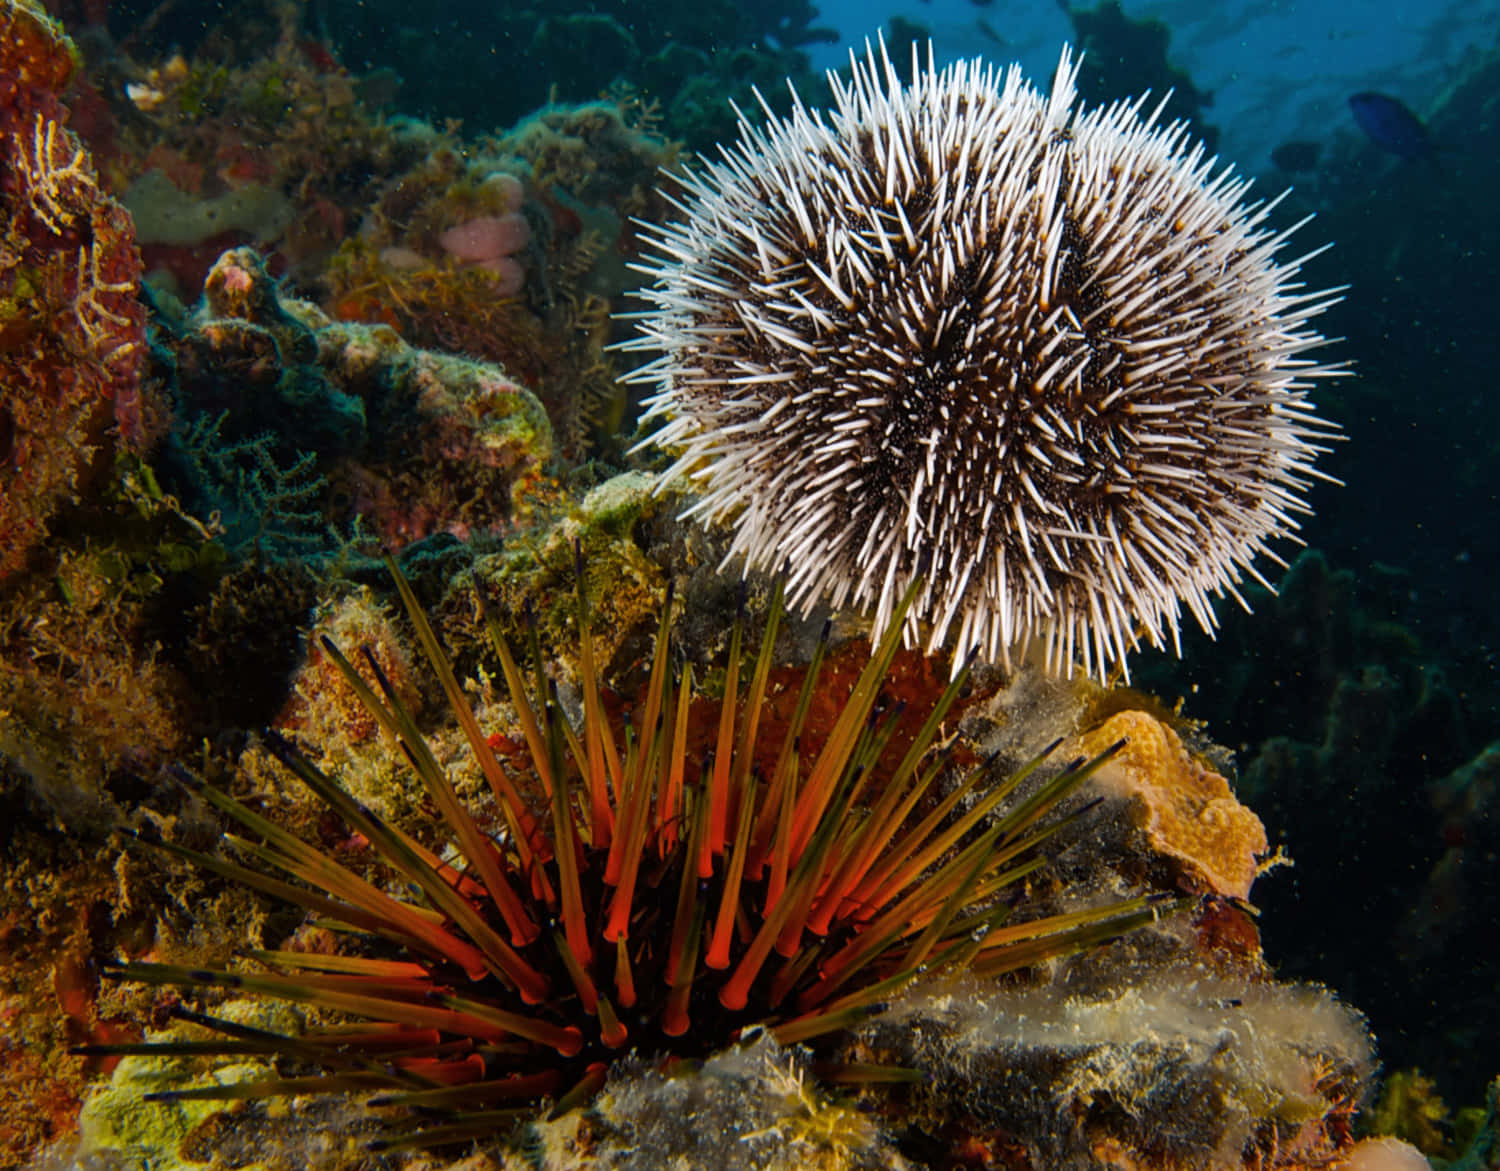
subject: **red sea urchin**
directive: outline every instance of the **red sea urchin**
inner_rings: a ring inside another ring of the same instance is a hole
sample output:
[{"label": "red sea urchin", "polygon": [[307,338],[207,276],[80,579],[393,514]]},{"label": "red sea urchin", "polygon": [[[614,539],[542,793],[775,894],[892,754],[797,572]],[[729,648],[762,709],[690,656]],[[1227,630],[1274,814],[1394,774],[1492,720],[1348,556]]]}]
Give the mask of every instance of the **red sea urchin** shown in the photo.
[{"label": "red sea urchin", "polygon": [[1050,97],[975,60],[924,70],[904,87],[881,46],[844,81],[830,74],[835,108],[742,123],[739,143],[682,180],[681,220],[655,229],[641,337],[627,345],[663,354],[631,376],[654,387],[647,416],[666,420],[652,440],[680,452],[665,477],[692,476],[703,494],[690,513],[734,522],[730,554],[757,568],[793,565],[788,596],[803,607],[820,598],[874,610],[877,640],[913,583],[923,581],[905,618],[909,643],[926,627],[929,654],[954,633],[956,664],[975,646],[995,662],[1040,639],[1051,667],[1103,672],[1141,642],[1177,644],[1182,606],[1212,630],[1211,595],[1231,591],[1272,539],[1294,531],[1320,443],[1334,428],[1313,415],[1308,380],[1335,372],[1304,357],[1325,340],[1307,322],[1337,298],[1294,283],[1302,260],[1275,260],[1286,234],[1265,227],[1272,205],[1244,205],[1248,185],[1190,143],[1186,127],[1141,115],[1144,99],[1085,112],[1075,109],[1075,66],[1065,49]]},{"label": "red sea urchin", "polygon": [[[378,1089],[377,1103],[411,1108],[414,1123],[377,1143],[430,1145],[492,1136],[545,1099],[576,1104],[601,1086],[608,1063],[626,1052],[696,1058],[723,1047],[748,1025],[764,1024],[781,1043],[816,1043],[852,1024],[917,979],[966,969],[982,975],[1011,971],[1112,938],[1160,915],[1171,901],[1150,896],[1053,917],[1027,918],[1021,880],[1040,865],[1033,848],[1083,811],[1060,814],[1057,807],[1120,746],[1021,788],[1041,759],[1006,777],[985,764],[955,777],[951,751],[934,748],[940,725],[964,686],[963,670],[919,722],[905,752],[887,752],[903,713],[880,710],[879,690],[896,650],[907,597],[852,688],[820,750],[804,759],[802,739],[825,648],[820,643],[780,744],[767,744],[760,728],[782,591],[776,590],[762,647],[742,689],[741,624],[734,631],[713,748],[702,761],[688,758],[692,679],[671,679],[668,598],[638,719],[619,726],[607,718],[596,673],[579,571],[581,727],[571,727],[539,669],[533,694],[501,636],[490,630],[525,739],[528,777],[493,753],[406,582],[397,580],[415,628],[494,796],[501,834],[489,834],[457,796],[393,688],[378,697],[330,642],[324,648],[403,754],[439,811],[444,848],[427,849],[364,808],[284,741],[274,747],[282,760],[368,843],[395,882],[372,883],[226,794],[205,786],[202,794],[255,838],[225,835],[243,863],[166,844],[170,852],[341,925],[342,955],[262,951],[236,972],[138,962],[109,969],[115,977],[165,985],[226,988],[348,1014],[364,1023],[284,1037],[183,1010],[177,1014],[223,1034],[219,1039],[82,1047],[85,1053],[261,1054],[279,1063],[273,1079],[168,1092],[154,1098],[240,1098]],[[545,791],[547,809],[532,809],[522,792]],[[833,1074],[881,1080],[861,1066]]]}]

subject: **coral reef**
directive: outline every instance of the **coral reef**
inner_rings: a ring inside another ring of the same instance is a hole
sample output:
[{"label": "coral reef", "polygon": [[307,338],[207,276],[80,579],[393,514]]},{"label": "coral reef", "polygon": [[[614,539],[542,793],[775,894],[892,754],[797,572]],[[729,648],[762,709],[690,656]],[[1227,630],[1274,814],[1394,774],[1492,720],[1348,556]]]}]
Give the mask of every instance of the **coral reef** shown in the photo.
[{"label": "coral reef", "polygon": [[[158,310],[151,383],[135,383],[138,392],[172,398],[177,414],[165,441],[148,456],[117,443],[112,463],[100,454],[90,495],[68,512],[68,524],[0,594],[0,762],[43,805],[49,817],[76,830],[111,820],[134,775],[149,773],[202,737],[265,723],[286,701],[286,677],[301,656],[297,630],[320,595],[315,580],[347,563],[353,547],[374,535],[395,547],[434,534],[489,535],[527,520],[552,453],[549,423],[536,399],[493,366],[408,347],[387,327],[334,324],[309,305],[281,298],[256,253],[227,253],[207,284],[203,304],[189,316]],[[97,369],[88,353],[66,361],[49,385],[65,389]],[[30,499],[9,483],[0,510],[18,509]],[[8,464],[0,474],[10,478],[46,466],[40,455],[22,469]],[[101,402],[87,404],[95,431],[103,433]],[[258,646],[252,663],[237,661],[247,638]],[[4,550],[23,557],[26,545],[17,536]],[[29,452],[33,436],[19,432],[18,450]]]},{"label": "coral reef", "polygon": [[[651,1143],[692,1158],[765,1160],[752,1165],[929,1166],[962,1160],[1016,1171],[1095,1166],[1311,1168],[1351,1143],[1350,1117],[1369,1076],[1369,1045],[1359,1021],[1319,989],[1273,982],[1239,891],[1263,846],[1256,823],[1203,762],[1200,738],[1183,739],[1125,694],[1024,672],[992,694],[986,683],[945,721],[962,732],[954,760],[986,761],[1000,773],[1064,735],[1092,744],[1129,732],[1121,761],[1091,783],[1106,802],[1044,843],[1049,865],[1026,879],[1028,903],[1055,915],[1088,910],[1147,893],[1206,892],[1188,919],[1147,928],[1121,943],[1004,978],[930,991],[865,1027],[813,1068],[764,1042],[745,1054],[709,1046],[703,1068],[614,1061],[592,1108],[493,1132],[486,1166],[654,1166]],[[575,510],[528,538],[526,559],[509,549],[487,561],[454,544],[413,546],[406,558],[425,596],[444,600],[444,626],[478,648],[470,590],[480,587],[500,624],[511,631],[528,598],[557,646],[542,653],[571,711],[583,713],[579,655],[557,653],[578,635],[565,595],[575,548],[652,575],[635,608],[644,616],[667,581],[677,582],[686,658],[708,682],[746,694],[754,672],[727,668],[729,586],[708,569],[719,557],[697,526],[674,519],[681,502],[652,496],[650,476],[635,473],[598,484]],[[194,883],[199,926],[167,919],[149,952],[149,926],[121,947],[116,929],[95,923],[85,938],[92,953],[209,971],[246,942],[300,953],[333,954],[339,939],[259,902],[207,912],[237,888],[212,876],[142,858],[156,875],[133,888]],[[310,653],[282,719],[288,731],[328,738],[321,763],[366,795],[426,848],[441,852],[425,787],[399,771],[365,711],[338,695],[325,648]],[[368,649],[428,730],[427,742],[455,790],[489,820],[501,816],[465,735],[447,724],[449,707],[413,655],[410,630],[370,591],[346,587],[329,592],[315,629]],[[180,1144],[164,1130],[153,1161],[197,1155],[327,1164],[356,1156],[375,1124],[358,1102],[314,1107],[305,1100],[284,1110],[266,1099],[208,1117]],[[363,875],[379,880],[366,842],[300,795],[271,755],[253,748],[233,771],[214,765],[239,798]],[[494,658],[470,650],[459,675],[485,742],[511,772],[530,758],[515,708],[488,681]],[[595,702],[639,725],[652,644],[622,610],[611,662],[600,641],[597,670],[614,687]],[[870,652],[857,642],[826,652],[818,701],[807,713],[802,750],[815,755],[837,724],[844,697],[866,669]],[[763,735],[783,738],[805,671],[788,665],[809,652],[802,632],[772,638],[775,667],[766,674]],[[196,801],[155,795],[142,831],[193,850],[210,850],[219,832]],[[946,685],[946,666],[895,655],[881,690],[923,712]],[[129,1018],[159,1025],[160,992],[109,986],[98,1011],[119,1020],[121,994],[132,996]],[[925,1085],[876,1088],[862,1080],[871,1060],[921,1070]],[[693,705],[692,759],[705,760],[718,733],[717,704]],[[714,1111],[716,1129],[680,1127],[685,1106]],[[605,597],[621,591],[614,567],[589,581]],[[90,1139],[76,1157],[109,1158],[110,1143]],[[234,990],[198,990],[207,1012]],[[119,1036],[73,1034],[69,1040],[107,1044]],[[764,614],[745,628],[763,638]],[[840,1066],[854,1079],[839,1090]],[[756,768],[774,776],[774,758]]]},{"label": "coral reef", "polygon": [[303,292],[321,288],[323,308],[340,321],[389,323],[412,345],[498,362],[541,397],[554,423],[560,450],[572,457],[617,450],[616,430],[629,403],[615,380],[617,360],[605,350],[634,247],[633,217],[660,219],[668,207],[657,190],[659,170],[675,161],[679,146],[660,133],[655,106],[627,87],[579,104],[550,103],[507,131],[461,138],[454,123],[441,128],[382,113],[364,85],[299,31],[296,5],[284,5],[269,44],[250,34],[239,46],[217,39],[188,58],[176,51],[149,68],[132,58],[128,40],[112,45],[97,38],[82,91],[90,104],[89,135],[113,188],[133,212],[151,281],[160,293],[190,297],[219,255],[231,246],[253,244],[278,276],[288,276]]},{"label": "coral reef", "polygon": [[[1312,1168],[1349,1145],[1351,1116],[1371,1073],[1369,1043],[1359,1019],[1318,989],[1271,981],[1240,892],[1264,844],[1258,824],[1168,728],[1120,694],[1027,672],[949,719],[963,730],[954,760],[986,760],[999,774],[1060,735],[1080,734],[1079,746],[1128,734],[1122,760],[1089,784],[1106,802],[1044,843],[1049,867],[1026,878],[1026,901],[1050,914],[1088,916],[1146,892],[1206,892],[1189,919],[1150,926],[1123,942],[997,979],[928,989],[858,1031],[810,1070],[765,1041],[741,1053],[707,1045],[702,1069],[613,1060],[591,1109],[530,1121],[505,1142],[502,1126],[487,1157],[500,1166],[662,1166],[658,1149],[746,1165],[921,1166],[963,1158],[1012,1169],[1103,1166]],[[350,779],[376,759],[370,711],[335,698],[327,646],[304,667],[286,727],[330,736],[326,767]],[[270,774],[281,766],[245,754],[244,798],[362,874],[374,876],[367,842],[386,832],[373,820],[352,836]],[[369,648],[405,708],[428,695],[399,624],[367,591],[353,591],[325,609],[317,627]],[[627,476],[598,487],[580,511],[555,523],[553,540],[563,550],[597,532],[620,544],[665,540],[644,476]],[[453,734],[467,757],[478,735],[512,773],[531,759],[518,707],[493,694],[482,665],[467,691],[479,722],[473,734]],[[801,750],[816,755],[841,722],[839,695],[868,688],[868,652],[856,645],[822,655],[826,716],[806,712]],[[285,1151],[285,1116],[254,1099],[248,1107],[196,1130],[203,1151]],[[764,687],[763,733],[776,740],[794,735],[772,699],[791,707],[803,675],[762,660],[768,673],[722,670],[725,700]],[[296,958],[296,979],[274,987],[245,966],[225,983],[284,994],[329,979],[314,972],[337,938],[303,928],[281,947]],[[443,721],[423,720],[444,776],[488,819],[502,816],[479,769],[461,768]],[[302,1106],[294,1113],[327,1153],[372,1133],[363,1114]],[[170,966],[142,972],[201,985],[218,961],[166,941],[146,958]],[[423,801],[411,780],[369,788],[431,850],[431,822],[407,818]],[[711,758],[719,708],[693,704],[687,748],[694,760]],[[575,651],[570,662],[581,712],[620,711],[621,700],[595,691]],[[918,1070],[922,1085],[877,1092],[869,1062]],[[941,692],[946,671],[926,666],[927,684],[901,683],[891,646],[887,703],[926,685]],[[637,716],[651,685],[626,659],[606,673],[629,678]],[[714,1112],[716,1128],[679,1126],[685,1105]],[[853,1100],[838,1101],[826,1087],[848,1077]],[[166,841],[203,842],[162,822]],[[197,988],[206,1006],[237,991]],[[769,645],[779,663],[795,652],[773,636]],[[772,777],[777,761],[767,757],[754,772]],[[615,988],[611,976],[595,971],[595,986]],[[492,597],[496,609],[524,602]]]},{"label": "coral reef", "polygon": [[87,482],[110,447],[138,450],[146,445],[156,424],[139,379],[145,357],[145,312],[135,295],[141,269],[128,213],[102,189],[87,149],[67,126],[67,113],[57,95],[75,70],[75,50],[63,31],[32,0],[5,0],[0,6],[0,333],[0,581],[24,567],[28,553],[45,537],[48,523],[62,503],[89,490]]},{"label": "coral reef", "polygon": [[[1496,336],[1485,325],[1493,219],[1473,214],[1494,179],[1494,54],[1472,57],[1426,116],[1437,140],[1465,138],[1443,181],[1331,141],[1285,206],[1321,210],[1320,233],[1360,243],[1309,263],[1309,286],[1373,288],[1327,332],[1352,335],[1372,411],[1345,411],[1380,480],[1354,485],[1306,535],[1343,542],[1336,556],[1299,558],[1277,598],[1254,587],[1255,623],[1231,615],[1212,649],[1192,638],[1180,672],[1142,655],[1136,678],[1231,739],[1242,766],[1177,709],[1130,691],[982,669],[954,697],[921,764],[937,771],[914,819],[947,801],[972,810],[962,777],[1005,778],[1060,738],[1062,756],[1118,753],[1095,772],[1027,870],[1000,891],[1015,910],[993,933],[1145,899],[1191,907],[1115,941],[985,976],[871,996],[808,1048],[752,1027],[735,1043],[708,969],[694,973],[688,1060],[662,1060],[678,1040],[611,1050],[547,931],[522,949],[566,994],[518,1011],[581,1027],[597,1064],[540,1056],[594,1094],[586,1106],[504,1111],[441,1152],[370,1152],[402,1110],[346,1094],[265,1095],[253,1086],[313,1068],[278,1035],[339,1035],[348,1018],[194,983],[206,971],[262,972],[247,950],[269,948],[326,991],[347,976],[356,936],[144,842],[252,871],[274,846],[173,778],[184,761],[214,790],[431,922],[443,914],[288,769],[270,724],[382,826],[404,835],[468,898],[484,880],[438,810],[441,777],[501,852],[517,848],[505,811],[370,546],[395,548],[441,633],[480,740],[530,809],[551,808],[485,619],[536,653],[522,687],[550,731],[608,726],[622,777],[664,744],[647,711],[662,601],[675,598],[668,677],[693,680],[681,763],[687,788],[715,776],[724,714],[758,686],[761,751],[728,754],[729,770],[763,790],[790,738],[803,791],[829,743],[848,745],[850,694],[868,701],[869,623],[851,612],[774,618],[772,580],[720,576],[730,538],[685,519],[687,489],[655,490],[665,457],[625,458],[614,321],[642,242],[632,219],[670,218],[680,153],[729,139],[752,82],[784,114],[787,75],[810,93],[801,47],[822,35],[806,1],[491,5],[492,40],[457,22],[421,32],[387,1],[56,0],[83,54],[32,0],[0,0],[0,810],[0,1163],[53,1171],[141,1167],[559,1169],[681,1166],[1320,1171],[1424,1165],[1402,1137],[1452,1171],[1496,1166],[1495,1101],[1448,1116],[1441,1101],[1474,1103],[1492,1067],[1497,761],[1493,542],[1427,522],[1435,509],[1463,517],[1486,491],[1495,443],[1444,424],[1483,398]],[[1110,96],[1176,85],[1169,111],[1200,120],[1208,99],[1170,67],[1166,29],[1105,4],[1069,13],[1090,48],[1078,84]],[[885,759],[840,824],[855,833],[948,688],[949,662],[893,650],[853,751]],[[417,776],[322,639],[344,649],[366,687],[389,687],[432,760]],[[1444,578],[1365,563],[1366,512],[1412,537],[1412,555]],[[1375,1076],[1365,1022],[1311,980],[1327,980],[1376,1024],[1392,1073],[1374,1109],[1354,1117]],[[640,877],[630,941],[672,922],[677,894]],[[100,967],[136,961],[190,976],[183,994],[99,978]],[[1412,486],[1439,445],[1451,496],[1437,505]],[[468,1077],[456,1050],[372,1061],[377,1078],[408,1060]],[[586,561],[592,668],[581,654],[574,568]],[[1439,347],[1429,295],[1451,286],[1444,326],[1474,344]],[[190,1019],[191,1007],[279,1036],[235,1037]],[[181,1094],[215,1079],[239,1081],[237,1102]],[[785,975],[787,1026],[816,970]],[[614,996],[616,972],[601,947],[589,976]],[[166,1058],[120,1049],[141,1042],[183,1047]],[[600,919],[608,883],[581,882]],[[981,816],[955,852],[998,828]],[[1261,881],[1285,847],[1298,866]],[[820,683],[798,712],[811,660]]]},{"label": "coral reef", "polygon": [[380,184],[413,164],[430,146],[430,135],[383,118],[363,94],[357,78],[306,51],[293,23],[284,22],[273,47],[240,60],[210,54],[187,59],[176,53],[150,69],[118,55],[94,66],[113,108],[94,133],[108,138],[107,170],[112,184],[135,217],[148,268],[175,289],[195,289],[215,255],[236,244],[275,245],[280,263],[305,276],[314,276],[352,229],[357,210],[372,199]]},{"label": "coral reef", "polygon": [[[836,35],[816,22],[816,7],[807,0],[787,0],[751,5],[723,1],[647,3],[642,0],[611,0],[607,4],[506,2],[487,9],[486,38],[399,36],[393,39],[389,30],[404,27],[403,11],[385,2],[355,4],[342,0],[330,6],[328,28],[347,57],[397,69],[406,81],[402,97],[420,109],[461,118],[478,129],[513,121],[548,101],[589,102],[606,89],[626,84],[659,105],[672,134],[705,151],[724,138],[733,124],[726,97],[753,106],[752,83],[781,109],[789,102],[782,79],[807,76],[807,61],[801,47]],[[506,45],[504,86],[490,83],[496,66],[490,45]]]},{"label": "coral reef", "polygon": [[255,547],[277,552],[326,544],[325,528],[355,524],[394,548],[442,531],[465,537],[493,533],[522,517],[552,455],[551,425],[533,395],[495,366],[408,346],[390,327],[331,322],[310,304],[283,297],[253,249],[235,249],[220,257],[206,280],[203,302],[192,315],[168,327],[182,427],[174,436],[175,465],[165,476],[187,505],[216,520],[231,551]]},{"label": "coral reef", "polygon": [[1120,693],[1069,686],[1028,671],[1009,683],[963,725],[980,750],[1013,760],[1049,734],[1075,733],[1081,746],[1127,734],[1125,750],[1091,780],[1087,794],[1104,798],[1102,819],[1085,835],[1062,834],[1050,854],[1053,880],[1042,900],[1055,913],[1143,889],[1208,891],[1191,917],[1059,964],[1044,977],[987,986],[962,981],[909,998],[858,1031],[847,1057],[910,1064],[924,1074],[899,1120],[930,1140],[951,1141],[955,1118],[996,1166],[1014,1169],[1117,1167],[1156,1168],[1319,1168],[1350,1142],[1352,1119],[1373,1077],[1373,1047],[1363,1020],[1320,987],[1272,981],[1251,909],[1242,900],[1266,843],[1259,822],[1229,791],[1225,781],[1188,754],[1176,733]]}]

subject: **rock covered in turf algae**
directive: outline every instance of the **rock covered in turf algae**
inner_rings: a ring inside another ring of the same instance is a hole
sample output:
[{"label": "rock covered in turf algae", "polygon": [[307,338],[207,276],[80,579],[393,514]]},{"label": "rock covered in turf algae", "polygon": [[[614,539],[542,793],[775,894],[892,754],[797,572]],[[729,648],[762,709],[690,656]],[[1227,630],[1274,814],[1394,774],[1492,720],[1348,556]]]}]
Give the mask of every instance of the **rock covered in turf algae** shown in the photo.
[{"label": "rock covered in turf algae", "polygon": [[1269,1165],[1258,1161],[1280,1151],[1279,1168],[1319,1167],[1348,1140],[1347,1126],[1374,1065],[1371,1042],[1361,1019],[1320,987],[1283,985],[1184,966],[1141,973],[1100,994],[1076,994],[1062,984],[1018,990],[965,982],[907,1000],[863,1032],[864,1043],[887,1059],[911,1064],[926,1075],[922,1097],[946,1114],[963,1117],[971,1131],[1004,1137],[1025,1154],[1005,1166],[1049,1171],[1106,1167],[1164,1171],[1220,1171]]},{"label": "rock covered in turf algae", "polygon": [[[629,471],[593,487],[569,514],[528,542],[514,542],[502,551],[476,561],[471,581],[480,588],[508,633],[517,640],[526,638],[522,616],[529,607],[537,617],[544,646],[556,656],[567,675],[576,677],[576,626],[575,549],[581,552],[588,581],[595,657],[607,669],[630,634],[654,626],[670,575],[651,548],[656,542],[642,530],[673,514],[680,496],[657,496],[653,476]],[[445,604],[453,626],[467,625],[471,608],[469,579],[461,579]]]},{"label": "rock covered in turf algae", "polygon": [[[425,793],[398,752],[394,754],[378,723],[352,690],[320,640],[326,637],[344,652],[357,651],[349,660],[371,688],[381,687],[369,661],[378,664],[381,674],[409,711],[420,714],[424,706],[410,637],[389,608],[368,588],[324,600],[314,613],[304,661],[291,680],[291,695],[272,725],[279,731],[296,737],[315,766],[338,777],[343,787],[382,816],[405,826],[410,818],[419,826],[430,825],[431,813]],[[242,758],[249,769],[277,769],[257,746]],[[443,751],[440,757],[446,766],[468,778],[467,756]]]},{"label": "rock covered in turf algae", "polygon": [[208,275],[201,306],[176,329],[172,342],[185,414],[211,420],[216,440],[227,443],[270,443],[273,455],[282,465],[312,453],[337,505],[325,519],[342,527],[359,516],[365,529],[393,548],[443,531],[464,538],[505,528],[525,509],[528,490],[537,483],[553,449],[550,423],[537,398],[495,365],[411,347],[390,327],[332,322],[314,306],[282,295],[252,248],[224,252]]}]

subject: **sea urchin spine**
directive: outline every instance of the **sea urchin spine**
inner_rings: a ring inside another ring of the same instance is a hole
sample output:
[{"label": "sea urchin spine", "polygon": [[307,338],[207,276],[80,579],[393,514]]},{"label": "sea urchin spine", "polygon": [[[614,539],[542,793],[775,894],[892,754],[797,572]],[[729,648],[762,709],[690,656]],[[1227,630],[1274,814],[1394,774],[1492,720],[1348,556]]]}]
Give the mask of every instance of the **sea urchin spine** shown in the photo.
[{"label": "sea urchin spine", "polygon": [[1211,631],[1211,596],[1235,589],[1273,539],[1293,532],[1328,426],[1306,398],[1312,380],[1338,372],[1305,357],[1324,341],[1307,323],[1337,297],[1297,284],[1300,261],[1275,259],[1288,233],[1266,227],[1273,205],[1245,205],[1249,181],[1235,177],[1139,100],[1084,112],[1075,107],[1075,66],[1065,49],[1050,98],[976,60],[923,70],[903,86],[881,46],[844,81],[830,73],[834,108],[741,122],[739,143],[681,180],[680,220],[647,230],[655,250],[636,349],[660,354],[631,377],[654,388],[646,417],[663,422],[652,441],[678,453],[663,482],[689,476],[702,493],[687,514],[733,522],[728,559],[769,571],[790,562],[789,598],[804,608],[821,598],[874,611],[876,640],[894,622],[933,653],[952,637],[955,665],[973,648],[1002,663],[1036,640],[1054,669],[1103,672],[1141,642],[1178,644],[1182,607]]},{"label": "sea urchin spine", "polygon": [[744,610],[735,627],[713,749],[701,762],[687,755],[692,679],[673,680],[669,653],[670,595],[662,613],[647,690],[623,737],[607,716],[588,634],[588,604],[579,567],[581,729],[569,725],[543,672],[533,625],[534,690],[493,623],[490,631],[548,813],[538,817],[486,739],[432,630],[399,572],[395,578],[411,619],[494,797],[503,831],[493,838],[458,798],[406,708],[369,658],[380,696],[330,642],[325,648],[420,779],[438,812],[448,862],[362,806],[283,739],[269,740],[278,757],[367,842],[408,897],[391,894],[213,786],[193,786],[255,838],[225,835],[243,863],[165,843],[162,849],[343,926],[353,955],[257,952],[253,969],[217,972],[148,962],[117,966],[112,975],[151,983],[227,988],[349,1014],[365,1023],[287,1038],[193,1015],[224,1035],[217,1040],[106,1047],[108,1052],[267,1053],[300,1067],[299,1072],[241,1086],[206,1086],[161,1096],[211,1098],[380,1089],[379,1103],[420,1108],[410,1132],[380,1141],[430,1144],[482,1136],[545,1096],[569,1105],[597,1089],[609,1061],[627,1048],[693,1057],[728,1043],[747,1025],[762,1023],[783,1043],[813,1041],[853,1024],[917,978],[966,968],[981,974],[1009,971],[1116,936],[1161,914],[1163,901],[1146,897],[1083,912],[1025,920],[1016,883],[1040,865],[1034,848],[1081,812],[1056,809],[1111,753],[1073,764],[1016,796],[1042,757],[997,784],[991,766],[977,767],[939,799],[935,782],[950,770],[951,752],[933,752],[941,723],[965,684],[964,670],[945,690],[898,761],[884,759],[903,711],[884,712],[878,700],[914,590],[909,590],[808,767],[799,750],[824,648],[820,645],[767,780],[757,763],[762,712],[782,597],[778,586],[743,702],[738,702]]}]

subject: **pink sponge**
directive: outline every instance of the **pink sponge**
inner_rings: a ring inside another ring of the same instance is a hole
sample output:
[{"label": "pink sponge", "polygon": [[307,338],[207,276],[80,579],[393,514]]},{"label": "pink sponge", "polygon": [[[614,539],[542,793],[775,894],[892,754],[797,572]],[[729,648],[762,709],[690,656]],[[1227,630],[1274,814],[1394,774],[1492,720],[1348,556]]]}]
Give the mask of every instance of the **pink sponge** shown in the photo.
[{"label": "pink sponge", "polygon": [[473,219],[449,229],[441,234],[439,242],[444,250],[461,261],[475,263],[511,256],[526,247],[530,239],[530,229],[526,218],[520,213],[513,212],[497,217],[489,216]]},{"label": "pink sponge", "polygon": [[479,217],[449,229],[441,234],[438,241],[446,252],[461,262],[475,265],[496,273],[499,278],[499,290],[502,296],[515,296],[524,285],[525,271],[515,255],[527,246],[531,237],[529,223],[521,213],[512,212],[501,216]]}]

